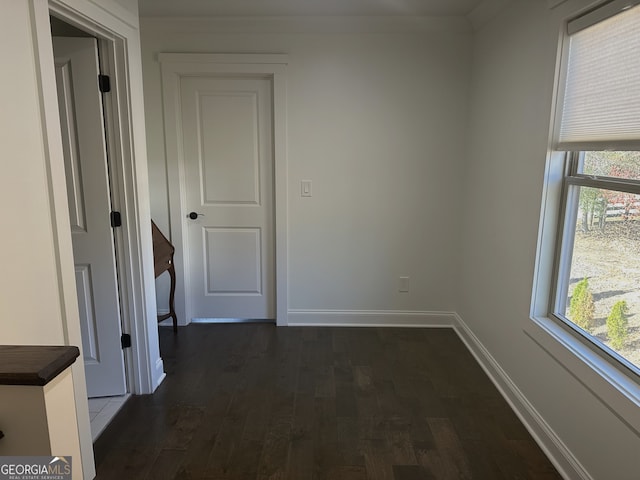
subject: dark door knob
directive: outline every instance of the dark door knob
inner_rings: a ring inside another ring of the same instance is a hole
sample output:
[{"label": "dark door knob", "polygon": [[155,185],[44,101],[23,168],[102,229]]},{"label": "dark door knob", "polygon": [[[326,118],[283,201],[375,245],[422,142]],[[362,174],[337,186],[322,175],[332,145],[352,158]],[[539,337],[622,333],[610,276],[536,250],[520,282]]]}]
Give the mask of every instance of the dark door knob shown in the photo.
[{"label": "dark door knob", "polygon": [[204,216],[204,214],[200,214],[192,211],[188,214],[188,218],[192,219],[193,220],[197,219],[200,216]]}]

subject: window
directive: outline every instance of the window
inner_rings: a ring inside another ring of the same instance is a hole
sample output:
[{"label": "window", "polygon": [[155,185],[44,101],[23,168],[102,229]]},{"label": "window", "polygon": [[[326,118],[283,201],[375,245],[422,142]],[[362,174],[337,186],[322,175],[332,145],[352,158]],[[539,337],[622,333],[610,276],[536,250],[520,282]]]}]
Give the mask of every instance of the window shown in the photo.
[{"label": "window", "polygon": [[566,60],[564,82],[555,135],[555,150],[565,152],[560,239],[557,246],[556,277],[552,305],[552,315],[569,326],[578,334],[636,374],[640,376],[640,54],[640,7],[613,1],[570,22],[564,53]]}]

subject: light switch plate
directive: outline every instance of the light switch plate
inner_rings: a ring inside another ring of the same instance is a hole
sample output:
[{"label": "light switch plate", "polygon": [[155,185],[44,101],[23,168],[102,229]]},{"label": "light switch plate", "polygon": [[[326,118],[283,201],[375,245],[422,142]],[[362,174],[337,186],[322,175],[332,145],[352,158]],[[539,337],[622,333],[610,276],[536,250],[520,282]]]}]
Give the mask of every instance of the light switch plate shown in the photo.
[{"label": "light switch plate", "polygon": [[312,195],[312,184],[311,180],[302,180],[301,182],[300,193],[301,197],[311,197]]}]

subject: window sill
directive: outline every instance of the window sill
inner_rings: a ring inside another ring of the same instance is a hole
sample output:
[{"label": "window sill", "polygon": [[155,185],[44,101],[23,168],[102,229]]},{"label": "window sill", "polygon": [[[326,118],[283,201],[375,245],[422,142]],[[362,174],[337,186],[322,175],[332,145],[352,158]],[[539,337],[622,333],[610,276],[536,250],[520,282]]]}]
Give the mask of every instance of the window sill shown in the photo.
[{"label": "window sill", "polygon": [[548,317],[533,317],[524,332],[573,376],[577,380],[603,403],[609,410],[640,437],[640,416],[638,412],[640,405],[640,384],[624,372],[594,352],[577,338]]}]

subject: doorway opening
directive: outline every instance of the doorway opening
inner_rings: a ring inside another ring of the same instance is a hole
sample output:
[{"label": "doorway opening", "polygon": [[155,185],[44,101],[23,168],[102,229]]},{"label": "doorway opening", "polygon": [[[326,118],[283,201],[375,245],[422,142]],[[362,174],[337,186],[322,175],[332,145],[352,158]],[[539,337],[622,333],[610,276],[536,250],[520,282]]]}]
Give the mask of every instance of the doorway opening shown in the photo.
[{"label": "doorway opening", "polygon": [[123,295],[118,252],[122,249],[116,234],[117,198],[113,193],[116,174],[110,161],[110,150],[115,144],[108,114],[109,105],[104,96],[110,93],[110,80],[103,57],[103,50],[109,47],[108,42],[55,16],[50,16],[57,92],[63,151],[78,306],[92,437],[94,441],[121,408],[129,394],[127,371],[123,346],[124,334],[122,299]]}]

